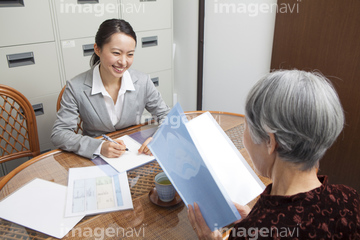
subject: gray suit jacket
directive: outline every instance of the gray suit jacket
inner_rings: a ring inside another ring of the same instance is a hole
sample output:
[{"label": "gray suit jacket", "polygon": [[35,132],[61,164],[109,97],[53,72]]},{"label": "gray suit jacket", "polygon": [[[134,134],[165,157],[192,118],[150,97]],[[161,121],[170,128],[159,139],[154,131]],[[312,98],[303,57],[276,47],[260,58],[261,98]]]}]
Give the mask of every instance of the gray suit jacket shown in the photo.
[{"label": "gray suit jacket", "polygon": [[[66,87],[61,100],[61,107],[57,114],[57,119],[54,124],[51,136],[51,140],[55,147],[60,148],[66,151],[70,151],[88,158],[92,158],[95,151],[100,145],[102,140],[93,138],[101,135],[128,127],[140,123],[142,113],[146,108],[159,122],[165,117],[170,109],[162,99],[160,94],[155,87],[149,76],[143,73],[133,70],[128,70],[131,76],[136,91],[126,91],[124,98],[124,103],[120,121],[114,126],[111,121],[110,117],[106,108],[102,93],[91,95],[93,76],[93,69],[90,69],[67,82]],[[83,121],[83,135],[77,134],[73,131],[76,127],[78,117],[79,113]]]}]

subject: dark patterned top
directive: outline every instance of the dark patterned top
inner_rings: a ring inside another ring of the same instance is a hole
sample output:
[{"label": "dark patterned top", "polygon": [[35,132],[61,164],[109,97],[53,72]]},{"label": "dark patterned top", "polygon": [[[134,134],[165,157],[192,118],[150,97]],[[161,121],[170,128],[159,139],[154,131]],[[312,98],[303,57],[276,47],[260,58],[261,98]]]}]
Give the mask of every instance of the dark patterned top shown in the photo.
[{"label": "dark patterned top", "polygon": [[328,184],[327,176],[319,176],[319,180],[323,183],[320,187],[304,193],[300,193],[292,196],[280,196],[270,195],[272,184],[268,185],[247,217],[243,219],[240,223],[236,224],[230,234],[229,239],[329,239],[360,239],[360,201],[358,193],[352,188],[342,185],[338,185]]}]

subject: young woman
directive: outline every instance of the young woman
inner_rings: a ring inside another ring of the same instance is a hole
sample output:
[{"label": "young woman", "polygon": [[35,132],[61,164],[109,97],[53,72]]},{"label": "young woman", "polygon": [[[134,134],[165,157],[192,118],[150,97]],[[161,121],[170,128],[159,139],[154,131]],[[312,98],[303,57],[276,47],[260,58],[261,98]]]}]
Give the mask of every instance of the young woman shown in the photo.
[{"label": "young woman", "polygon": [[[318,176],[319,161],[343,129],[344,121],[343,110],[336,92],[328,80],[319,74],[295,70],[279,71],[268,74],[255,85],[248,95],[245,108],[246,124],[243,140],[246,148],[257,172],[261,175],[272,179],[272,184],[268,185],[251,211],[245,206],[235,205],[243,219],[236,223],[228,239],[360,239],[360,201],[359,196],[355,190],[349,187],[342,185],[329,184],[326,176]],[[218,232],[211,232],[204,220],[198,205],[194,203],[194,208],[189,204],[188,218],[200,239],[222,239]]]},{"label": "young woman", "polygon": [[[136,35],[129,23],[120,19],[108,19],[101,24],[95,38],[94,53],[91,60],[91,69],[75,77],[67,82],[55,123],[52,131],[51,140],[55,147],[78,154],[85,157],[90,158],[100,153],[107,157],[118,157],[123,154],[126,147],[122,141],[116,140],[119,144],[93,138],[95,137],[140,123],[142,112],[146,109],[160,122],[170,110],[161,97],[148,75],[129,68],[133,63],[136,46]],[[72,131],[76,126],[79,113],[83,122],[83,135],[76,134]],[[139,150],[140,153],[151,154],[146,145],[150,140],[149,138]]]}]

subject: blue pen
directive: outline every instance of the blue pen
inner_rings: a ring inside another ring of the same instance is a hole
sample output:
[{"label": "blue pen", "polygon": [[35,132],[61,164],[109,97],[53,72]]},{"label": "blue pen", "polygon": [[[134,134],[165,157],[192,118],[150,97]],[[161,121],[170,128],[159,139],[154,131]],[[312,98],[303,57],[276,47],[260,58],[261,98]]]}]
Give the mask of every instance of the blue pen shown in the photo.
[{"label": "blue pen", "polygon": [[[119,143],[115,141],[108,136],[104,134],[102,134],[102,137],[107,140],[117,144],[119,144]],[[123,150],[128,151],[130,150],[127,148]]]}]

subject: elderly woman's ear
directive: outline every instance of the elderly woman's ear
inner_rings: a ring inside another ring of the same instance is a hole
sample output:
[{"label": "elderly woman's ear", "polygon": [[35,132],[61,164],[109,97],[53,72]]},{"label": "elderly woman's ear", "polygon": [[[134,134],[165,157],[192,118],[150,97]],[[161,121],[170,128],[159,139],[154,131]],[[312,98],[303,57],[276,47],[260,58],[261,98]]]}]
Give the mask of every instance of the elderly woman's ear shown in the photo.
[{"label": "elderly woman's ear", "polygon": [[269,137],[267,141],[267,147],[269,156],[270,155],[274,153],[275,153],[275,151],[277,147],[277,143],[275,138],[275,134],[273,133],[268,133]]}]

